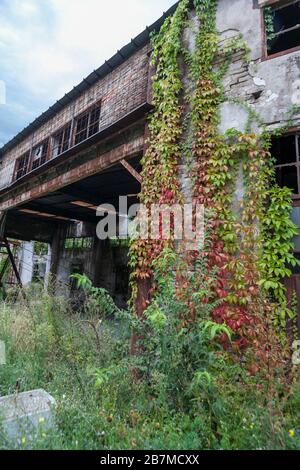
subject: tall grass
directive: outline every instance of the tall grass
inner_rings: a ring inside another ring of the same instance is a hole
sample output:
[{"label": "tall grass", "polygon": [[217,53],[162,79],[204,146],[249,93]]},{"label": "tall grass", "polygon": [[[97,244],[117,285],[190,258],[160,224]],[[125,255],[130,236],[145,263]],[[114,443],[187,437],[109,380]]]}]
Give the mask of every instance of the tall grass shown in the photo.
[{"label": "tall grass", "polygon": [[[6,343],[7,364],[0,367],[0,396],[41,388],[52,394],[57,403],[54,413],[56,424],[56,430],[41,432],[34,443],[27,442],[26,437],[19,443],[9,441],[4,434],[0,434],[0,449],[26,448],[43,449],[207,449],[300,449],[300,440],[297,429],[300,425],[300,393],[296,383],[289,389],[278,387],[278,392],[274,393],[271,406],[263,391],[265,386],[258,379],[249,377],[241,364],[235,362],[217,346],[210,343],[211,333],[206,320],[200,323],[196,332],[179,332],[173,297],[157,299],[156,309],[148,310],[148,320],[142,325],[132,319],[130,313],[121,311],[114,307],[104,292],[95,291],[88,294],[80,311],[74,311],[67,299],[47,293],[41,287],[30,290],[28,301],[2,302],[0,306],[0,339]],[[143,337],[139,356],[129,357],[130,337],[133,326]],[[139,380],[133,372],[138,370]]]}]

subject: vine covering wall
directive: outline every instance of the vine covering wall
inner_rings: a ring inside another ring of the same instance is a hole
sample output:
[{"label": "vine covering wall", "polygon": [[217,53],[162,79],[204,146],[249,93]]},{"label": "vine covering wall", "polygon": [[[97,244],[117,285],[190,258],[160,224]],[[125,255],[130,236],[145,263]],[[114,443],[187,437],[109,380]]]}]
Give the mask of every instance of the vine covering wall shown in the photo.
[{"label": "vine covering wall", "polygon": [[[157,68],[153,80],[153,94],[154,112],[150,115],[148,149],[143,160],[143,183],[140,202],[146,203],[172,204],[183,202],[179,176],[179,164],[186,164],[193,184],[193,197],[195,202],[203,204],[209,211],[212,234],[208,257],[211,270],[218,271],[213,293],[218,301],[212,315],[217,323],[226,323],[235,334],[235,347],[241,350],[250,343],[257,343],[266,326],[265,318],[271,319],[276,328],[285,326],[288,317],[292,317],[293,313],[288,306],[282,279],[292,273],[288,266],[295,266],[297,262],[292,253],[292,239],[298,231],[289,216],[291,211],[291,191],[287,188],[280,188],[275,183],[273,161],[270,151],[271,136],[264,128],[260,135],[249,132],[242,133],[232,129],[222,136],[219,131],[219,107],[226,99],[221,82],[228,69],[232,54],[243,49],[246,61],[247,48],[240,36],[228,41],[221,47],[216,25],[217,0],[193,0],[199,27],[196,32],[196,45],[193,53],[186,51],[183,45],[183,31],[188,25],[189,0],[182,0],[173,16],[167,19],[161,30],[153,39],[152,63]],[[154,241],[135,240],[131,247],[133,299],[135,299],[139,280],[153,277],[153,264],[166,246],[173,244],[162,240]],[[233,198],[237,180],[242,174],[245,191],[240,211],[233,210]],[[189,74],[189,87],[184,86],[182,61]],[[183,103],[188,103],[190,111],[187,117]],[[188,306],[193,319],[193,307],[189,301]],[[189,138],[183,136],[187,125]],[[254,117],[249,114],[249,121]]]}]

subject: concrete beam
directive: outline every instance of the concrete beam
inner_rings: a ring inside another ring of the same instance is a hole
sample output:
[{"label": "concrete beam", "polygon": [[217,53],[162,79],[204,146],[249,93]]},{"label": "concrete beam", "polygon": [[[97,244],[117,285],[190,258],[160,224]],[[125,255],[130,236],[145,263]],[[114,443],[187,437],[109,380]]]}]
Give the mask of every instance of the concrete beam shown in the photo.
[{"label": "concrete beam", "polygon": [[90,176],[92,176],[112,166],[124,158],[130,158],[143,151],[144,145],[144,136],[137,136],[129,142],[121,145],[82,164],[40,185],[15,196],[12,194],[5,200],[0,203],[0,212],[11,209],[18,206],[33,200],[47,195],[51,193]]}]

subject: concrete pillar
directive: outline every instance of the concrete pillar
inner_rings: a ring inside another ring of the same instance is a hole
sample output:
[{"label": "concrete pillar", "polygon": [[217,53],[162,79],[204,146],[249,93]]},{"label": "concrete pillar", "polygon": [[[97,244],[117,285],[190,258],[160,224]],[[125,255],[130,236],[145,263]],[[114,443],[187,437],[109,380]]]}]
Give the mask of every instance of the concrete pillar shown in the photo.
[{"label": "concrete pillar", "polygon": [[48,245],[48,252],[46,256],[46,268],[45,273],[44,286],[46,290],[48,287],[49,280],[49,276],[51,271],[51,260],[52,252],[51,247],[52,246]]},{"label": "concrete pillar", "polygon": [[64,227],[58,227],[53,238],[51,246],[51,255],[50,270],[52,274],[52,275],[57,276],[58,266],[59,260],[61,253],[63,245],[63,240],[64,242],[67,232],[67,226],[62,226]]},{"label": "concrete pillar", "polygon": [[28,285],[32,280],[33,274],[33,268],[34,264],[33,260],[34,254],[34,242],[23,242],[21,247],[20,264],[20,273],[21,281],[24,286]]}]

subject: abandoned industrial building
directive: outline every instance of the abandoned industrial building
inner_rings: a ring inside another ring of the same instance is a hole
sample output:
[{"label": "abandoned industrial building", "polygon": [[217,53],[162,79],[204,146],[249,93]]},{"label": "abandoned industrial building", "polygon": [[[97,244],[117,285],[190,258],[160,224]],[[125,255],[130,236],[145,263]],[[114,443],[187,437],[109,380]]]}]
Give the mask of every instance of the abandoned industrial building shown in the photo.
[{"label": "abandoned industrial building", "polygon": [[[143,169],[142,160],[147,150],[148,118],[153,109],[152,78],[156,68],[151,62],[152,48],[150,38],[153,32],[159,31],[166,19],[176,12],[177,3],[155,23],[146,29],[23,130],[1,148],[0,187],[1,235],[3,251],[10,245],[13,259],[13,240],[21,241],[23,249],[15,259],[15,269],[25,285],[34,276],[33,242],[44,242],[50,247],[43,255],[42,278],[48,271],[69,289],[75,288],[69,278],[74,273],[85,273],[95,285],[106,288],[118,305],[125,306],[130,296],[129,285],[128,245],[117,239],[99,240],[95,232],[99,219],[96,215],[96,208],[108,203],[118,208],[119,196],[127,196],[131,204],[138,203],[143,181]],[[217,9],[216,25],[221,43],[229,39],[242,36],[249,50],[246,63],[242,51],[234,50],[223,83],[226,98],[220,107],[219,132],[224,135],[229,128],[245,132],[249,118],[249,109],[261,118],[253,123],[253,132],[258,132],[263,125],[268,131],[287,125],[283,134],[272,141],[278,186],[287,186],[293,190],[293,220],[300,228],[300,112],[288,115],[289,110],[300,103],[300,1],[264,0],[220,0]],[[188,12],[190,23],[185,27],[183,42],[190,52],[195,47],[194,28],[198,24],[192,4]],[[179,166],[181,190],[187,203],[191,199],[190,178],[183,156]],[[295,288],[300,302],[300,270],[295,266],[292,277],[286,281],[289,289]],[[239,177],[234,195],[237,202],[244,197],[244,187]],[[300,235],[294,238],[295,255],[300,261]],[[273,28],[270,33],[264,20],[267,14],[272,16]],[[183,69],[184,83],[189,81]]]}]

